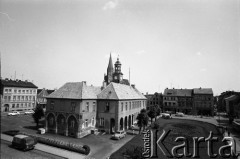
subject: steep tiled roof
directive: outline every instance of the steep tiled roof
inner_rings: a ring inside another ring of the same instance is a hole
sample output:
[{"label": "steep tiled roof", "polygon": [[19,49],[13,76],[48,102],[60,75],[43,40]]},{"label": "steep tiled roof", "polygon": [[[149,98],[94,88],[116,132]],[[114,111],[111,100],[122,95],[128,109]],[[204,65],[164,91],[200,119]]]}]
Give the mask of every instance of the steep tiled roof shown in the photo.
[{"label": "steep tiled roof", "polygon": [[188,97],[192,96],[192,89],[165,89],[164,91],[164,95],[171,96],[190,96]]},{"label": "steep tiled roof", "polygon": [[135,88],[132,87],[132,86],[116,83],[112,82],[98,95],[98,99],[110,99],[114,100],[131,99],[146,99],[146,97],[140,92]]},{"label": "steep tiled roof", "polygon": [[1,85],[5,87],[15,87],[30,88],[39,88],[31,82],[18,80],[4,79],[6,80],[1,80]]},{"label": "steep tiled roof", "polygon": [[213,92],[212,88],[194,88],[193,91],[194,94],[213,94]]},{"label": "steep tiled roof", "polygon": [[84,83],[86,82],[71,82],[64,84],[62,87],[50,94],[47,98],[57,98],[74,99],[97,99],[97,93],[98,95],[101,91],[100,87],[88,86]]},{"label": "steep tiled roof", "polygon": [[37,92],[38,92],[37,95],[39,97],[46,97],[50,94],[56,90],[41,89],[38,89]]}]

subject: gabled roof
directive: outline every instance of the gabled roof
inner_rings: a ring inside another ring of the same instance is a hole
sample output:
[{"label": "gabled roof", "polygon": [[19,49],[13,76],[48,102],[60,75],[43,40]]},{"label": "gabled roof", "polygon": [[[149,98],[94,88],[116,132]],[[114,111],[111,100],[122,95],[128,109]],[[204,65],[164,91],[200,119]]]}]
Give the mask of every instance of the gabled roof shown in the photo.
[{"label": "gabled roof", "polygon": [[18,80],[4,79],[6,80],[1,80],[1,85],[4,87],[15,87],[30,88],[39,88],[31,82]]},{"label": "gabled roof", "polygon": [[69,82],[65,84],[57,90],[50,94],[47,98],[56,98],[73,99],[97,99],[97,93],[98,95],[101,91],[100,87],[88,86],[87,86],[85,82]]},{"label": "gabled roof", "polygon": [[212,88],[194,88],[193,91],[194,94],[213,94],[213,92]]},{"label": "gabled roof", "polygon": [[50,94],[56,90],[41,89],[38,89],[37,92],[38,92],[37,95],[39,97],[46,97]]},{"label": "gabled roof", "polygon": [[146,97],[140,92],[135,88],[131,86],[117,83],[112,82],[98,95],[98,99],[106,99],[117,100],[134,99],[146,99]]},{"label": "gabled roof", "polygon": [[164,91],[164,95],[167,96],[186,96],[191,97],[192,95],[192,89],[165,89]]}]

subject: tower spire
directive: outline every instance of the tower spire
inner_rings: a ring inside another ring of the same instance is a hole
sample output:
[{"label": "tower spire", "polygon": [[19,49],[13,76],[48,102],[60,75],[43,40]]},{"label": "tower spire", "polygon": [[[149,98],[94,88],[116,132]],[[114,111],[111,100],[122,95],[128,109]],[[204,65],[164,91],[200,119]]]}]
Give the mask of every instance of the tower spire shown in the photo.
[{"label": "tower spire", "polygon": [[113,69],[113,65],[112,60],[111,51],[110,54],[109,62],[108,66],[108,70],[111,69]]}]

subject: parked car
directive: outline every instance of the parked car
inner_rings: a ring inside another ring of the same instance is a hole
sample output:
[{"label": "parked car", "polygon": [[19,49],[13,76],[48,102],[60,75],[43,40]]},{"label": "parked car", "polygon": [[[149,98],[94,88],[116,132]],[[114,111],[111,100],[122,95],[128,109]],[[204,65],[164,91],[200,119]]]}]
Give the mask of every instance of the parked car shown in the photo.
[{"label": "parked car", "polygon": [[33,110],[29,110],[29,111],[24,112],[25,115],[32,114],[35,112]]},{"label": "parked car", "polygon": [[38,131],[39,134],[45,134],[46,130],[43,128],[39,128]]},{"label": "parked car", "polygon": [[118,140],[125,137],[126,136],[126,132],[124,131],[116,131],[118,132],[114,132],[116,133],[112,135],[112,139],[118,139]]},{"label": "parked car", "polygon": [[9,111],[8,116],[13,116],[20,115],[20,112],[16,111],[12,111],[14,112],[10,112]]},{"label": "parked car", "polygon": [[165,113],[163,113],[161,114],[162,118],[167,119],[173,118],[169,115],[171,114]]},{"label": "parked car", "polygon": [[175,115],[175,116],[182,117],[184,116],[184,113],[180,112],[177,112]]},{"label": "parked car", "polygon": [[34,149],[36,143],[34,139],[34,138],[24,135],[15,135],[13,138],[12,142],[12,146],[15,148],[20,149],[25,151],[28,150]]}]

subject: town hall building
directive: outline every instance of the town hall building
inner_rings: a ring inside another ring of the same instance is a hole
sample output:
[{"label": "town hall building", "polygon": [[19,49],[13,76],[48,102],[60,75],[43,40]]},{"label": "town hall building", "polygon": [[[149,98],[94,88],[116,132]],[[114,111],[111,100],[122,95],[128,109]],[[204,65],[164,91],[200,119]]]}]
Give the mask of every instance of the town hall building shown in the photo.
[{"label": "town hall building", "polygon": [[91,133],[91,130],[95,130],[96,128],[100,131],[103,131],[107,133],[113,133],[120,130],[128,130],[136,120],[136,118],[141,109],[146,108],[146,97],[139,91],[135,87],[135,85],[131,85],[127,79],[123,79],[123,74],[121,71],[121,64],[118,57],[113,69],[112,58],[110,53],[109,65],[108,63],[107,73],[104,77],[103,87],[88,86],[85,82],[68,82],[48,96],[47,97],[47,103],[45,117],[46,121],[45,125],[47,133],[48,132],[79,138],[83,137]]}]

